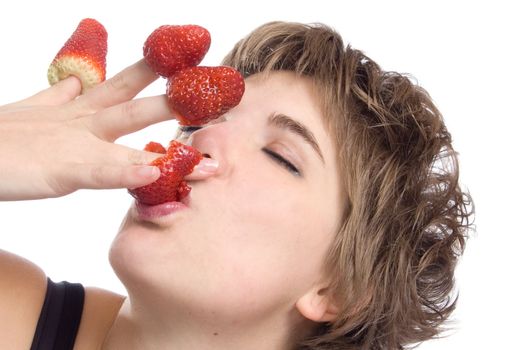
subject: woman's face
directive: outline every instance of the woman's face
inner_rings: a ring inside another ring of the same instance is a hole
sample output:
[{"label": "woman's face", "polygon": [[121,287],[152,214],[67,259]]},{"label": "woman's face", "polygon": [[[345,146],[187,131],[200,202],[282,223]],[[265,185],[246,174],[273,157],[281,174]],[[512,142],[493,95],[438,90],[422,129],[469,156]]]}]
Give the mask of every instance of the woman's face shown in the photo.
[{"label": "woman's face", "polygon": [[[300,78],[289,72],[273,72],[266,80],[257,75],[246,78],[246,91],[240,104],[217,121],[195,132],[183,141],[220,162],[216,173],[201,181],[191,181],[190,206],[165,218],[142,221],[131,207],[112,246],[110,260],[115,270],[131,295],[154,295],[166,305],[170,304],[177,309],[226,321],[246,323],[292,310],[297,299],[325,278],[323,267],[324,257],[338,227],[343,206],[342,191],[337,170],[337,157],[331,138],[323,126],[321,109],[310,78]],[[293,123],[302,124],[312,139],[308,143]],[[288,160],[297,171],[278,160],[278,156]]]}]

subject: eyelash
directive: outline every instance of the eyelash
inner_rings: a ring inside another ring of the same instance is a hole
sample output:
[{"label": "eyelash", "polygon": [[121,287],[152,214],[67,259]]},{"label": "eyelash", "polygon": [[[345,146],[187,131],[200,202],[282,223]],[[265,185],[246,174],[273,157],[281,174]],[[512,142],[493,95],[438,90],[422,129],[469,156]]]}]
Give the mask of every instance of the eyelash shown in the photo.
[{"label": "eyelash", "polygon": [[278,163],[283,166],[290,172],[295,176],[301,176],[300,172],[294,165],[277,153],[266,148],[261,149],[273,159]]},{"label": "eyelash", "polygon": [[201,126],[180,126],[179,128],[181,132],[185,135],[189,135],[198,130],[202,128]]}]

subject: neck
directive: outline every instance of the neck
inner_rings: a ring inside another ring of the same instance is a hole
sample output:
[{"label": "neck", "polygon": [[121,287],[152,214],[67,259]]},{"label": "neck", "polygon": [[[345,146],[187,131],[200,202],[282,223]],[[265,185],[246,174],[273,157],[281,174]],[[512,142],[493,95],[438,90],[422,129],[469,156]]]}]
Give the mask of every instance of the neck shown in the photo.
[{"label": "neck", "polygon": [[[157,309],[151,305],[142,305],[131,298],[127,298],[123,304],[115,321],[107,336],[102,349],[107,350],[133,350],[138,349],[145,350],[154,349],[158,350],[169,349],[185,350],[190,349],[210,350],[235,349],[265,349],[288,350],[293,349],[296,342],[306,336],[306,332],[298,332],[298,329],[305,329],[305,321],[294,308],[280,317],[276,315],[261,320],[254,324],[244,323],[237,320],[225,320],[219,321],[211,311],[205,319],[206,309],[195,312],[188,310],[180,310],[171,313],[166,307]],[[293,333],[297,337],[290,337]]]}]

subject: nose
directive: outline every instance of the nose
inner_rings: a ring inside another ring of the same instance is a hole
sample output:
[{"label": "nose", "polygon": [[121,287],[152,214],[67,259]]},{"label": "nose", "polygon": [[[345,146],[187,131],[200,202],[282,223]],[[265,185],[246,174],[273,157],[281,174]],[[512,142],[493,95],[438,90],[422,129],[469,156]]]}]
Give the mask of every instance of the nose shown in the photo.
[{"label": "nose", "polygon": [[201,152],[203,156],[203,158],[199,164],[194,168],[192,173],[185,177],[185,180],[204,180],[210,177],[219,175],[225,169],[227,162],[224,157],[224,153],[222,150],[224,147],[222,143],[228,138],[228,132],[225,123],[217,123],[203,128],[192,133],[186,143],[186,144],[195,148]]}]

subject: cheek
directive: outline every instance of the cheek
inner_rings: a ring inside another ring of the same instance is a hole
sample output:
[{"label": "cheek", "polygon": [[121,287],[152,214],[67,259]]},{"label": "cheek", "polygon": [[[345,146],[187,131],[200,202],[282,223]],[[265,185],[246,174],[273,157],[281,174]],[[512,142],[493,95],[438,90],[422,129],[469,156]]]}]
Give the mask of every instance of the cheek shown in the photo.
[{"label": "cheek", "polygon": [[112,247],[110,258],[115,270],[127,288],[159,291],[187,307],[211,310],[228,317],[249,319],[295,302],[311,285],[319,280],[323,259],[332,236],[330,227],[327,223],[327,209],[316,195],[288,179],[261,171],[256,174],[243,174],[227,182],[212,182],[195,184],[192,195],[195,206],[165,232],[154,232],[152,228],[133,223],[123,226]]},{"label": "cheek", "polygon": [[[291,298],[308,288],[320,275],[322,263],[331,235],[316,201],[305,195],[308,191],[299,191],[297,186],[273,186],[279,190],[246,184],[230,194],[231,201],[221,214],[217,210],[217,215],[214,219],[215,232],[210,232],[213,252],[209,261],[214,261],[215,267],[222,266],[216,276],[222,275],[223,281],[228,280],[229,285],[240,286],[251,295],[262,295]],[[207,225],[203,225],[202,230],[207,230]],[[207,212],[213,212],[213,208],[208,208]]]}]

